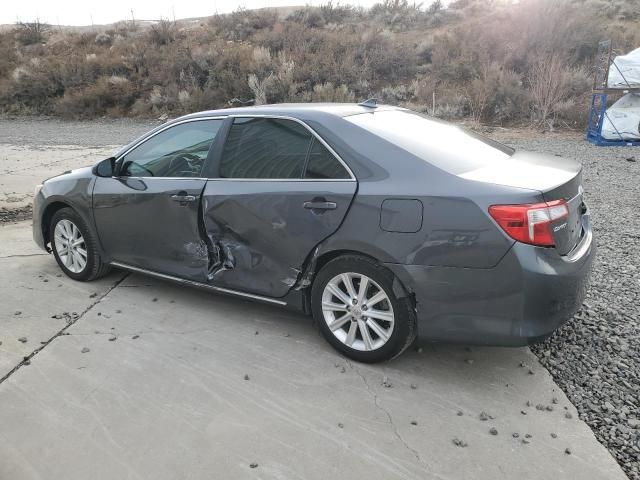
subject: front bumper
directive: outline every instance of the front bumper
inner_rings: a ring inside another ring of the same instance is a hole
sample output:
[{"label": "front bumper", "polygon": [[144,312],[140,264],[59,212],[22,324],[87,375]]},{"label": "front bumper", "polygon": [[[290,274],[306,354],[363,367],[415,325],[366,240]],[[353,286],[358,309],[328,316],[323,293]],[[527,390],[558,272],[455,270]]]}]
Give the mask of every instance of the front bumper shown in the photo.
[{"label": "front bumper", "polygon": [[44,199],[42,191],[42,185],[38,185],[34,193],[34,197],[32,213],[32,233],[34,242],[42,249],[48,252],[48,250],[45,243],[42,225],[42,219]]},{"label": "front bumper", "polygon": [[588,218],[584,218],[585,232],[581,241],[569,256],[561,256],[552,248],[536,247],[516,242],[495,268],[485,269],[391,264],[386,264],[415,295],[418,321],[418,333],[421,340],[428,340],[489,345],[522,346],[536,341],[547,336],[572,317],[582,304],[585,294],[596,249]]}]

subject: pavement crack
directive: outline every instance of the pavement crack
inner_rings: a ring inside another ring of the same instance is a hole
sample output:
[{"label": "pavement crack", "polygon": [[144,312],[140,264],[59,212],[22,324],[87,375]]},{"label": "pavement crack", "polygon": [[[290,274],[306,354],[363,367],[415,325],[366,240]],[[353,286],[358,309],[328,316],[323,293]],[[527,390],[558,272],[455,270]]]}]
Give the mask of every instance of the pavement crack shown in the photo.
[{"label": "pavement crack", "polygon": [[375,407],[386,415],[389,424],[392,428],[395,436],[403,445],[407,450],[411,452],[421,466],[428,470],[428,465],[421,457],[418,451],[410,446],[408,442],[403,438],[394,422],[392,415],[388,410],[379,403],[378,396],[372,389],[365,376],[347,359],[347,363],[350,367],[362,380],[367,390],[373,399]]},{"label": "pavement crack", "polygon": [[22,361],[6,374],[0,378],[0,384],[1,384],[15,373],[24,365],[30,363],[32,358],[35,356],[57,338],[65,334],[66,330],[79,321],[88,312],[104,298],[116,288],[126,279],[129,273],[127,273],[119,279],[103,294],[98,297],[84,310],[75,318],[74,318],[68,323],[46,342],[33,351],[28,355],[24,357]]},{"label": "pavement crack", "polygon": [[68,333],[67,336],[84,336],[103,335],[121,337],[137,335],[185,335],[210,331],[211,332],[216,332],[216,330],[211,328],[200,328],[202,329],[197,329],[181,331],[153,330],[129,332],[109,331],[101,331],[82,333]]},{"label": "pavement crack", "polygon": [[0,256],[0,259],[16,258],[27,257],[42,256],[46,256],[50,254],[46,253],[36,253],[34,254],[16,254],[12,255]]}]

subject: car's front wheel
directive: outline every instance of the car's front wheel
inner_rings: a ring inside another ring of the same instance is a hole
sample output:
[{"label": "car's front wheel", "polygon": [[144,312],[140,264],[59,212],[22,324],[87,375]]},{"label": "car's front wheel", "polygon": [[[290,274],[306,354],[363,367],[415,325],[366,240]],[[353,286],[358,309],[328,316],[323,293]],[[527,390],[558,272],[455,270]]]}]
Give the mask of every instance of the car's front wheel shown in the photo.
[{"label": "car's front wheel", "polygon": [[88,281],[96,279],[106,274],[110,267],[103,263],[99,255],[96,244],[97,240],[82,218],[72,208],[62,208],[54,214],[49,227],[52,251],[58,264],[65,274],[71,278],[81,281]]},{"label": "car's front wheel", "polygon": [[355,255],[347,255],[336,258],[325,265],[316,276],[312,289],[312,309],[314,318],[324,336],[332,346],[350,358],[358,361],[370,363],[388,360],[402,353],[414,341],[416,334],[416,320],[411,301],[407,297],[399,298],[394,294],[393,287],[394,276],[390,271],[369,258]]}]

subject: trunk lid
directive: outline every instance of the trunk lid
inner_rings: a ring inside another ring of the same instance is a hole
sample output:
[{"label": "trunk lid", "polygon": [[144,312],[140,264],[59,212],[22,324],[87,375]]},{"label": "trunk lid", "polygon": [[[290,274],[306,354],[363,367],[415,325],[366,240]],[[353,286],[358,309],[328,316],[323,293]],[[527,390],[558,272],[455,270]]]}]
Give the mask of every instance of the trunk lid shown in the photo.
[{"label": "trunk lid", "polygon": [[568,254],[577,244],[582,237],[583,233],[582,222],[582,215],[587,211],[583,201],[582,172],[580,171],[570,180],[565,183],[547,191],[542,191],[546,202],[563,199],[567,202],[568,216],[553,223],[552,224],[552,230],[555,243],[555,247],[561,255]]},{"label": "trunk lid", "polygon": [[517,151],[508,158],[494,161],[480,168],[459,174],[460,177],[471,180],[526,189],[536,190],[541,192],[545,201],[566,200],[569,215],[552,223],[552,230],[556,249],[562,255],[569,253],[576,245],[583,235],[582,222],[582,216],[586,210],[583,202],[582,173],[582,165],[576,161],[560,157],[521,151]]}]

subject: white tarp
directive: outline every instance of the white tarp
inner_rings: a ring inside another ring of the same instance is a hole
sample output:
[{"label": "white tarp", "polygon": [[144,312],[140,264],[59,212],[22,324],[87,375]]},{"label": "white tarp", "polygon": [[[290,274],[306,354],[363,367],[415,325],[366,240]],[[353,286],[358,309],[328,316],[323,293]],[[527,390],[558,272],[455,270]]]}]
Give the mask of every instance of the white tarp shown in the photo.
[{"label": "white tarp", "polygon": [[627,93],[606,110],[607,114],[603,120],[602,137],[609,140],[640,140],[640,94]]},{"label": "white tarp", "polygon": [[608,82],[608,86],[611,88],[640,88],[640,48],[638,48],[625,55],[616,57],[609,69]]}]

